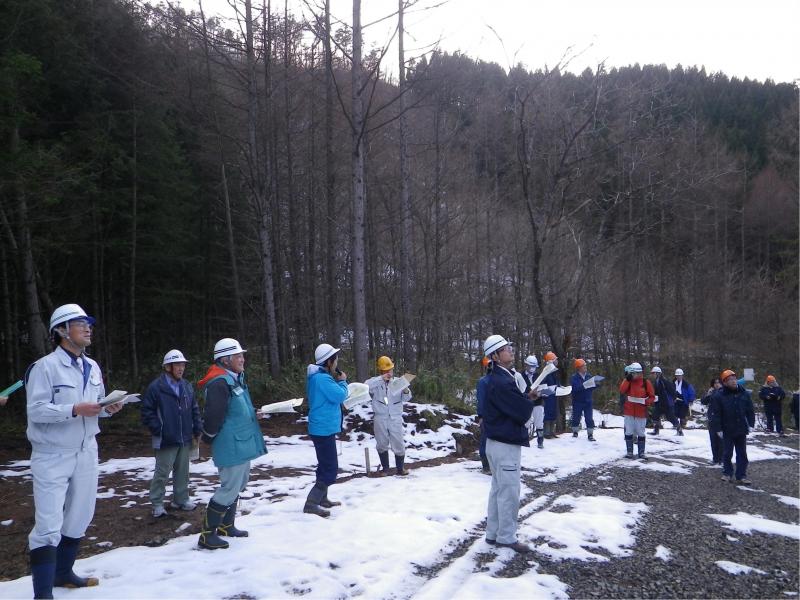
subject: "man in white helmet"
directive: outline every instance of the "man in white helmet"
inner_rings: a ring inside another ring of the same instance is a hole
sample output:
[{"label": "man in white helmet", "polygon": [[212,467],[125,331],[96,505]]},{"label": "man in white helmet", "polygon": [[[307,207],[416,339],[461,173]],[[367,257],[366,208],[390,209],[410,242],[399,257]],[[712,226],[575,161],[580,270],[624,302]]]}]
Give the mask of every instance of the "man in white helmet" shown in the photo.
[{"label": "man in white helmet", "polygon": [[[532,419],[529,423],[529,439],[536,435],[537,439],[537,447],[542,450],[544,443],[544,405],[542,397],[534,399],[534,406],[532,415]],[[524,361],[525,367],[523,375],[529,388],[531,387],[537,376],[539,363],[535,355],[528,355]]]},{"label": "man in white helmet", "polygon": [[304,512],[323,517],[331,516],[327,509],[342,504],[328,499],[328,489],[336,480],[338,469],[338,462],[335,436],[341,431],[342,417],[342,405],[348,397],[347,375],[338,368],[339,349],[324,342],[315,349],[314,364],[308,364],[307,371],[306,392],[309,406],[308,425],[308,433],[313,443],[318,464],[314,486],[310,490],[303,508]]},{"label": "man in white helmet", "polygon": [[27,413],[27,436],[32,446],[31,463],[35,510],[35,525],[29,536],[30,560],[35,598],[52,598],[52,587],[84,587],[98,585],[98,578],[81,578],[71,570],[78,552],[80,541],[92,519],[95,507],[98,478],[98,451],[95,436],[99,432],[98,417],[105,417],[120,411],[122,404],[109,405],[104,408],[98,403],[105,395],[102,373],[97,363],[85,354],[91,343],[94,321],[78,304],[67,304],[56,309],[51,317],[49,330],[54,351],[32,364],[26,375]]},{"label": "man in white helmet", "polygon": [[492,361],[493,366],[486,391],[483,420],[487,438],[486,452],[491,467],[492,479],[487,511],[486,543],[509,548],[521,553],[529,552],[530,548],[516,539],[520,495],[521,447],[530,445],[526,424],[533,411],[533,399],[539,396],[536,390],[529,391],[527,395],[520,390],[513,372],[514,356],[514,346],[499,335],[491,335],[484,341],[484,355]]},{"label": "man in white helmet", "polygon": [[226,549],[230,545],[221,537],[248,537],[248,532],[234,527],[239,496],[246,488],[249,478],[251,461],[267,453],[264,440],[249,393],[244,374],[245,351],[237,340],[225,337],[216,343],[214,349],[214,362],[197,386],[205,392],[205,403],[202,439],[211,445],[212,458],[219,471],[219,486],[208,503],[199,540],[198,546],[205,549]]},{"label": "man in white helmet", "polygon": [[196,509],[189,497],[189,474],[190,454],[193,443],[202,433],[200,410],[191,385],[183,378],[187,361],[180,350],[171,350],[166,353],[162,362],[163,372],[148,387],[141,402],[141,418],[143,425],[150,430],[155,457],[155,466],[149,494],[153,516],[157,518],[168,514],[164,506],[165,487],[171,473],[173,486],[172,507],[180,510],[189,511]]}]

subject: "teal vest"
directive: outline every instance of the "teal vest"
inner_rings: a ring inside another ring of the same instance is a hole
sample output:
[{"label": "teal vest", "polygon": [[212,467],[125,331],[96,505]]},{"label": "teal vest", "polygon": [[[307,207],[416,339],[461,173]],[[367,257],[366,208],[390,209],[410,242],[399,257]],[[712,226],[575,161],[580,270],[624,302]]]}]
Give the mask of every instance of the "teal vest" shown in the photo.
[{"label": "teal vest", "polygon": [[230,398],[224,422],[212,443],[212,457],[215,464],[218,468],[234,466],[256,458],[267,453],[263,436],[261,432],[246,384],[240,384],[227,374],[211,379],[206,386],[217,379],[224,379],[228,385],[230,393]]}]

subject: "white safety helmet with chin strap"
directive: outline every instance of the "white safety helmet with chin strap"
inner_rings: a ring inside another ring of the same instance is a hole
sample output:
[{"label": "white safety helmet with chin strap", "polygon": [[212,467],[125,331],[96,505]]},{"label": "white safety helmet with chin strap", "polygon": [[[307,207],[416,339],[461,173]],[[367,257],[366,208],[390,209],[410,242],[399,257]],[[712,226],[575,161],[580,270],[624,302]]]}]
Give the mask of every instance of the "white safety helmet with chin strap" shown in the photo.
[{"label": "white safety helmet with chin strap", "polygon": [[243,349],[238,341],[232,338],[223,338],[216,343],[214,347],[214,359],[215,361],[226,356],[229,356],[247,352],[247,351]]},{"label": "white safety helmet with chin strap", "polygon": [[651,373],[653,373],[662,374],[662,370],[660,367],[656,366],[655,366],[651,369]]},{"label": "white safety helmet with chin strap", "polygon": [[674,375],[677,376],[684,376],[684,372],[681,368],[677,368],[675,371]]},{"label": "white safety helmet with chin strap", "polygon": [[327,361],[340,351],[340,348],[335,348],[331,345],[326,343],[322,343],[315,348],[314,356],[315,364],[320,366],[324,365]]},{"label": "white safety helmet with chin strap", "polygon": [[184,356],[182,352],[176,349],[174,349],[167,352],[164,357],[162,364],[162,366],[166,366],[167,364],[178,363],[187,363],[189,362]]},{"label": "white safety helmet with chin strap", "polygon": [[80,319],[86,321],[91,325],[95,325],[95,319],[91,317],[77,304],[66,304],[59,307],[54,311],[50,319],[49,332],[52,333],[57,326],[65,324],[72,320]]},{"label": "white safety helmet with chin strap", "polygon": [[490,335],[485,341],[483,347],[485,357],[490,357],[493,353],[510,344],[503,336],[495,334],[496,335]]},{"label": "white safety helmet with chin strap", "polygon": [[627,368],[628,372],[633,373],[639,373],[643,372],[643,369],[640,363],[636,362],[630,364]]},{"label": "white safety helmet with chin strap", "polygon": [[531,367],[538,368],[539,365],[538,360],[535,355],[530,355],[525,358],[524,363],[526,365]]}]

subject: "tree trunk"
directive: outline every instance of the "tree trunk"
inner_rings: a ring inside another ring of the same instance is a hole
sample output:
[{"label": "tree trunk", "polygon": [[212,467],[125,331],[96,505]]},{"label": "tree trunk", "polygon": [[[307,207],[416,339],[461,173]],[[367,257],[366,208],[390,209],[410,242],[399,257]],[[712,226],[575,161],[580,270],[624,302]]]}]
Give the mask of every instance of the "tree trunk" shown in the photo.
[{"label": "tree trunk", "polygon": [[361,0],[353,0],[353,56],[351,80],[352,118],[352,173],[353,195],[352,277],[354,312],[354,349],[357,380],[362,381],[368,377],[368,335],[366,313],[365,267],[365,232],[366,198],[364,175],[365,162],[363,96],[361,9]]},{"label": "tree trunk", "polygon": [[136,102],[134,97],[132,110],[133,124],[132,138],[133,142],[132,167],[132,193],[131,216],[131,242],[129,276],[129,342],[132,382],[138,386],[138,364],[136,334],[136,286],[138,221],[138,116]]},{"label": "tree trunk", "polygon": [[398,54],[400,109],[399,129],[400,133],[400,147],[399,151],[400,169],[400,188],[401,228],[400,243],[401,265],[401,319],[402,353],[404,366],[407,371],[416,372],[416,357],[411,319],[412,312],[410,279],[411,275],[411,256],[412,252],[410,178],[408,159],[408,138],[407,105],[406,72],[404,50],[404,4],[406,0],[398,0]]}]

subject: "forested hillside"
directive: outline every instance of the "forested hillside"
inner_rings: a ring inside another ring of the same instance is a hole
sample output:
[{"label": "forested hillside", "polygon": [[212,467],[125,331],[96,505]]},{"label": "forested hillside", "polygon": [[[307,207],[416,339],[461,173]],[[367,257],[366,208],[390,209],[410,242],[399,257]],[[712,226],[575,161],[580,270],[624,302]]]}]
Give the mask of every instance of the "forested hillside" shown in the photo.
[{"label": "forested hillside", "polygon": [[[54,306],[76,301],[99,320],[92,351],[114,386],[132,389],[152,377],[165,350],[180,347],[197,366],[208,361],[214,340],[231,335],[249,349],[248,368],[257,380],[279,377],[285,366],[307,361],[319,341],[343,343],[353,376],[364,378],[377,354],[392,354],[405,371],[467,370],[480,358],[477,343],[491,333],[502,333],[526,352],[588,357],[600,371],[614,372],[633,359],[691,368],[702,388],[712,369],[749,366],[774,374],[787,388],[798,383],[798,91],[794,85],[733,79],[694,68],[636,65],[571,74],[564,70],[505,69],[457,53],[402,57],[407,69],[401,82],[383,75],[399,58],[360,46],[360,33],[330,25],[323,11],[314,22],[298,21],[279,3],[239,1],[242,29],[233,31],[200,14],[120,0],[6,0],[0,4],[0,387],[22,376],[28,363],[48,350],[47,321]],[[354,164],[363,159],[363,188]]]}]

